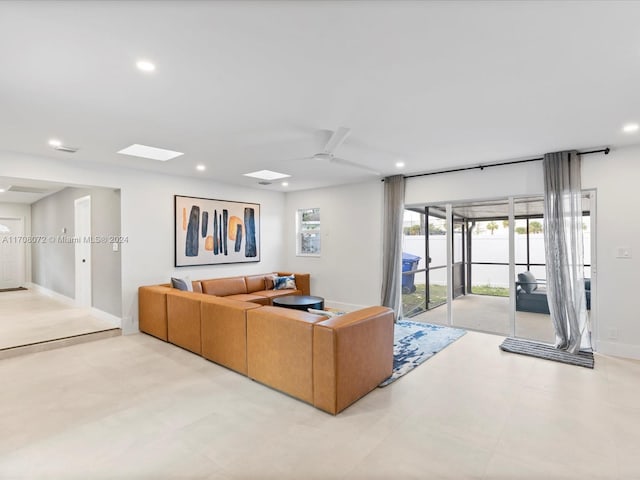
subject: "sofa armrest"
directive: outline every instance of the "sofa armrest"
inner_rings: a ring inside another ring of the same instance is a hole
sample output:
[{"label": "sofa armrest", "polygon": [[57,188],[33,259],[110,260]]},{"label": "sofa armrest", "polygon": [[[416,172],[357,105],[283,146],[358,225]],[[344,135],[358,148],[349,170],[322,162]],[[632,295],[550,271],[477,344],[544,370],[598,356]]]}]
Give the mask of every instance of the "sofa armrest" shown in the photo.
[{"label": "sofa armrest", "polygon": [[201,300],[207,298],[207,295],[201,293],[187,292],[175,289],[167,294],[167,334],[169,342],[188,350],[197,354],[201,354]]},{"label": "sofa armrest", "polygon": [[285,276],[294,275],[297,289],[301,291],[301,295],[311,295],[310,290],[310,274],[306,273],[279,272],[277,272],[277,276]]},{"label": "sofa armrest", "polygon": [[246,347],[247,341],[246,332],[247,328],[246,321],[247,311],[260,307],[258,303],[243,302],[225,298],[206,295],[201,300],[201,334],[202,356],[212,361],[243,374],[247,376],[247,352]]},{"label": "sofa armrest", "polygon": [[338,413],[375,388],[393,373],[394,314],[391,309],[384,307],[369,307],[314,324],[313,351],[314,391],[314,406],[333,414]]},{"label": "sofa armrest", "polygon": [[153,286],[143,286],[138,288],[138,318],[139,330],[143,332],[154,336],[164,341],[168,341],[167,330],[167,320],[166,295],[173,290],[170,286],[159,285]]},{"label": "sofa armrest", "polygon": [[313,403],[313,324],[327,318],[298,310],[269,306],[247,310],[247,375],[253,379],[309,403]]}]

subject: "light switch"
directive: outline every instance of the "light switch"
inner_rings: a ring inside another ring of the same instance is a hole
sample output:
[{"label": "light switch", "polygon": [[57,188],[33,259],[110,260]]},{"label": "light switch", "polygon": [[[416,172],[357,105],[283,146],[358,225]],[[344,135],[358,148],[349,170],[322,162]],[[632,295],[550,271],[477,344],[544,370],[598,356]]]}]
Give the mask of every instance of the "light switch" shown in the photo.
[{"label": "light switch", "polygon": [[119,250],[119,244],[117,242],[113,242],[115,243],[112,243],[112,246],[113,252],[118,252]]},{"label": "light switch", "polygon": [[628,259],[632,258],[632,255],[631,248],[625,247],[618,247],[616,257],[619,258],[624,259]]}]

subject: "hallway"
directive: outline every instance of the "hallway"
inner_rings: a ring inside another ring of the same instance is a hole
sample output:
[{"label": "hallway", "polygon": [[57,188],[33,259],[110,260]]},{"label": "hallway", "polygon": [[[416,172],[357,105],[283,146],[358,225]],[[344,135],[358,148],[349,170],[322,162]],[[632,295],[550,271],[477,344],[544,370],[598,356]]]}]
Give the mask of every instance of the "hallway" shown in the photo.
[{"label": "hallway", "polygon": [[22,291],[0,292],[0,359],[22,353],[29,353],[87,341],[97,339],[94,334],[99,334],[97,338],[103,338],[120,335],[120,329],[112,323],[91,314],[90,310],[71,306],[63,302],[32,290],[20,290]]}]

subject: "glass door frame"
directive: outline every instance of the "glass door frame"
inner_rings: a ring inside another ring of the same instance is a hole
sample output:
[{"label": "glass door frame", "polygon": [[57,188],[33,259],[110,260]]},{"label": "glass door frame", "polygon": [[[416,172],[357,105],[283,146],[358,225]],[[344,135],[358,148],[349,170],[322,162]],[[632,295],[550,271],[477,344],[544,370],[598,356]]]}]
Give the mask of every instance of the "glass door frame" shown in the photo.
[{"label": "glass door frame", "polygon": [[[543,197],[543,194],[524,194],[498,198],[495,200],[506,200],[508,204],[508,221],[510,226],[508,235],[509,251],[509,311],[508,316],[510,336],[516,336],[516,311],[515,307],[516,287],[515,283],[516,273],[516,267],[545,266],[541,264],[532,264],[528,250],[526,264],[516,263],[515,254],[515,220],[527,217],[522,215],[515,216],[515,204],[519,199],[535,197]],[[425,253],[428,259],[429,248],[428,221],[430,207],[438,207],[438,211],[444,210],[446,226],[446,243],[447,249],[446,266],[437,268],[446,268],[447,274],[446,304],[447,312],[447,326],[453,326],[453,314],[452,303],[454,299],[453,284],[454,252],[453,207],[459,201],[443,203],[439,202],[430,204],[424,207],[426,223]],[[584,189],[582,195],[589,198],[589,212],[591,227],[590,235],[591,271],[591,299],[590,322],[592,337],[592,344],[595,350],[600,333],[598,329],[597,312],[597,206],[596,197],[597,193],[595,189]],[[425,269],[426,275],[427,307],[425,311],[428,311],[429,291],[429,270],[433,269],[428,262]],[[470,253],[463,251],[470,245],[463,239],[463,250],[461,254],[469,264],[472,259]],[[477,330],[481,332],[496,334],[496,332]],[[471,293],[467,285],[465,293]],[[470,277],[465,279],[465,284],[470,281]],[[466,227],[466,233],[469,234],[470,229]],[[477,201],[486,201],[492,199],[483,199]],[[529,242],[528,236],[529,232],[527,230],[527,242]],[[471,203],[465,199],[464,203]],[[443,304],[436,306],[441,308]]]}]

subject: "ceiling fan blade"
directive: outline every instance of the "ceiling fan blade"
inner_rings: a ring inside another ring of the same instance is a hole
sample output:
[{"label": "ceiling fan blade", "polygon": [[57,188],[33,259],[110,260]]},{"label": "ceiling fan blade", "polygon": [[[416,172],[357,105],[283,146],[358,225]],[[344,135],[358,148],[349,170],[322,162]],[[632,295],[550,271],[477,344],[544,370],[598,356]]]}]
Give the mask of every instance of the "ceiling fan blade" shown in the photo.
[{"label": "ceiling fan blade", "polygon": [[351,129],[347,127],[339,127],[332,135],[324,148],[324,152],[333,154],[338,147],[343,143],[350,133]]},{"label": "ceiling fan blade", "polygon": [[345,159],[334,157],[331,161],[332,163],[336,163],[356,168],[367,171],[378,176],[382,175],[381,173],[370,167],[354,162]]}]

